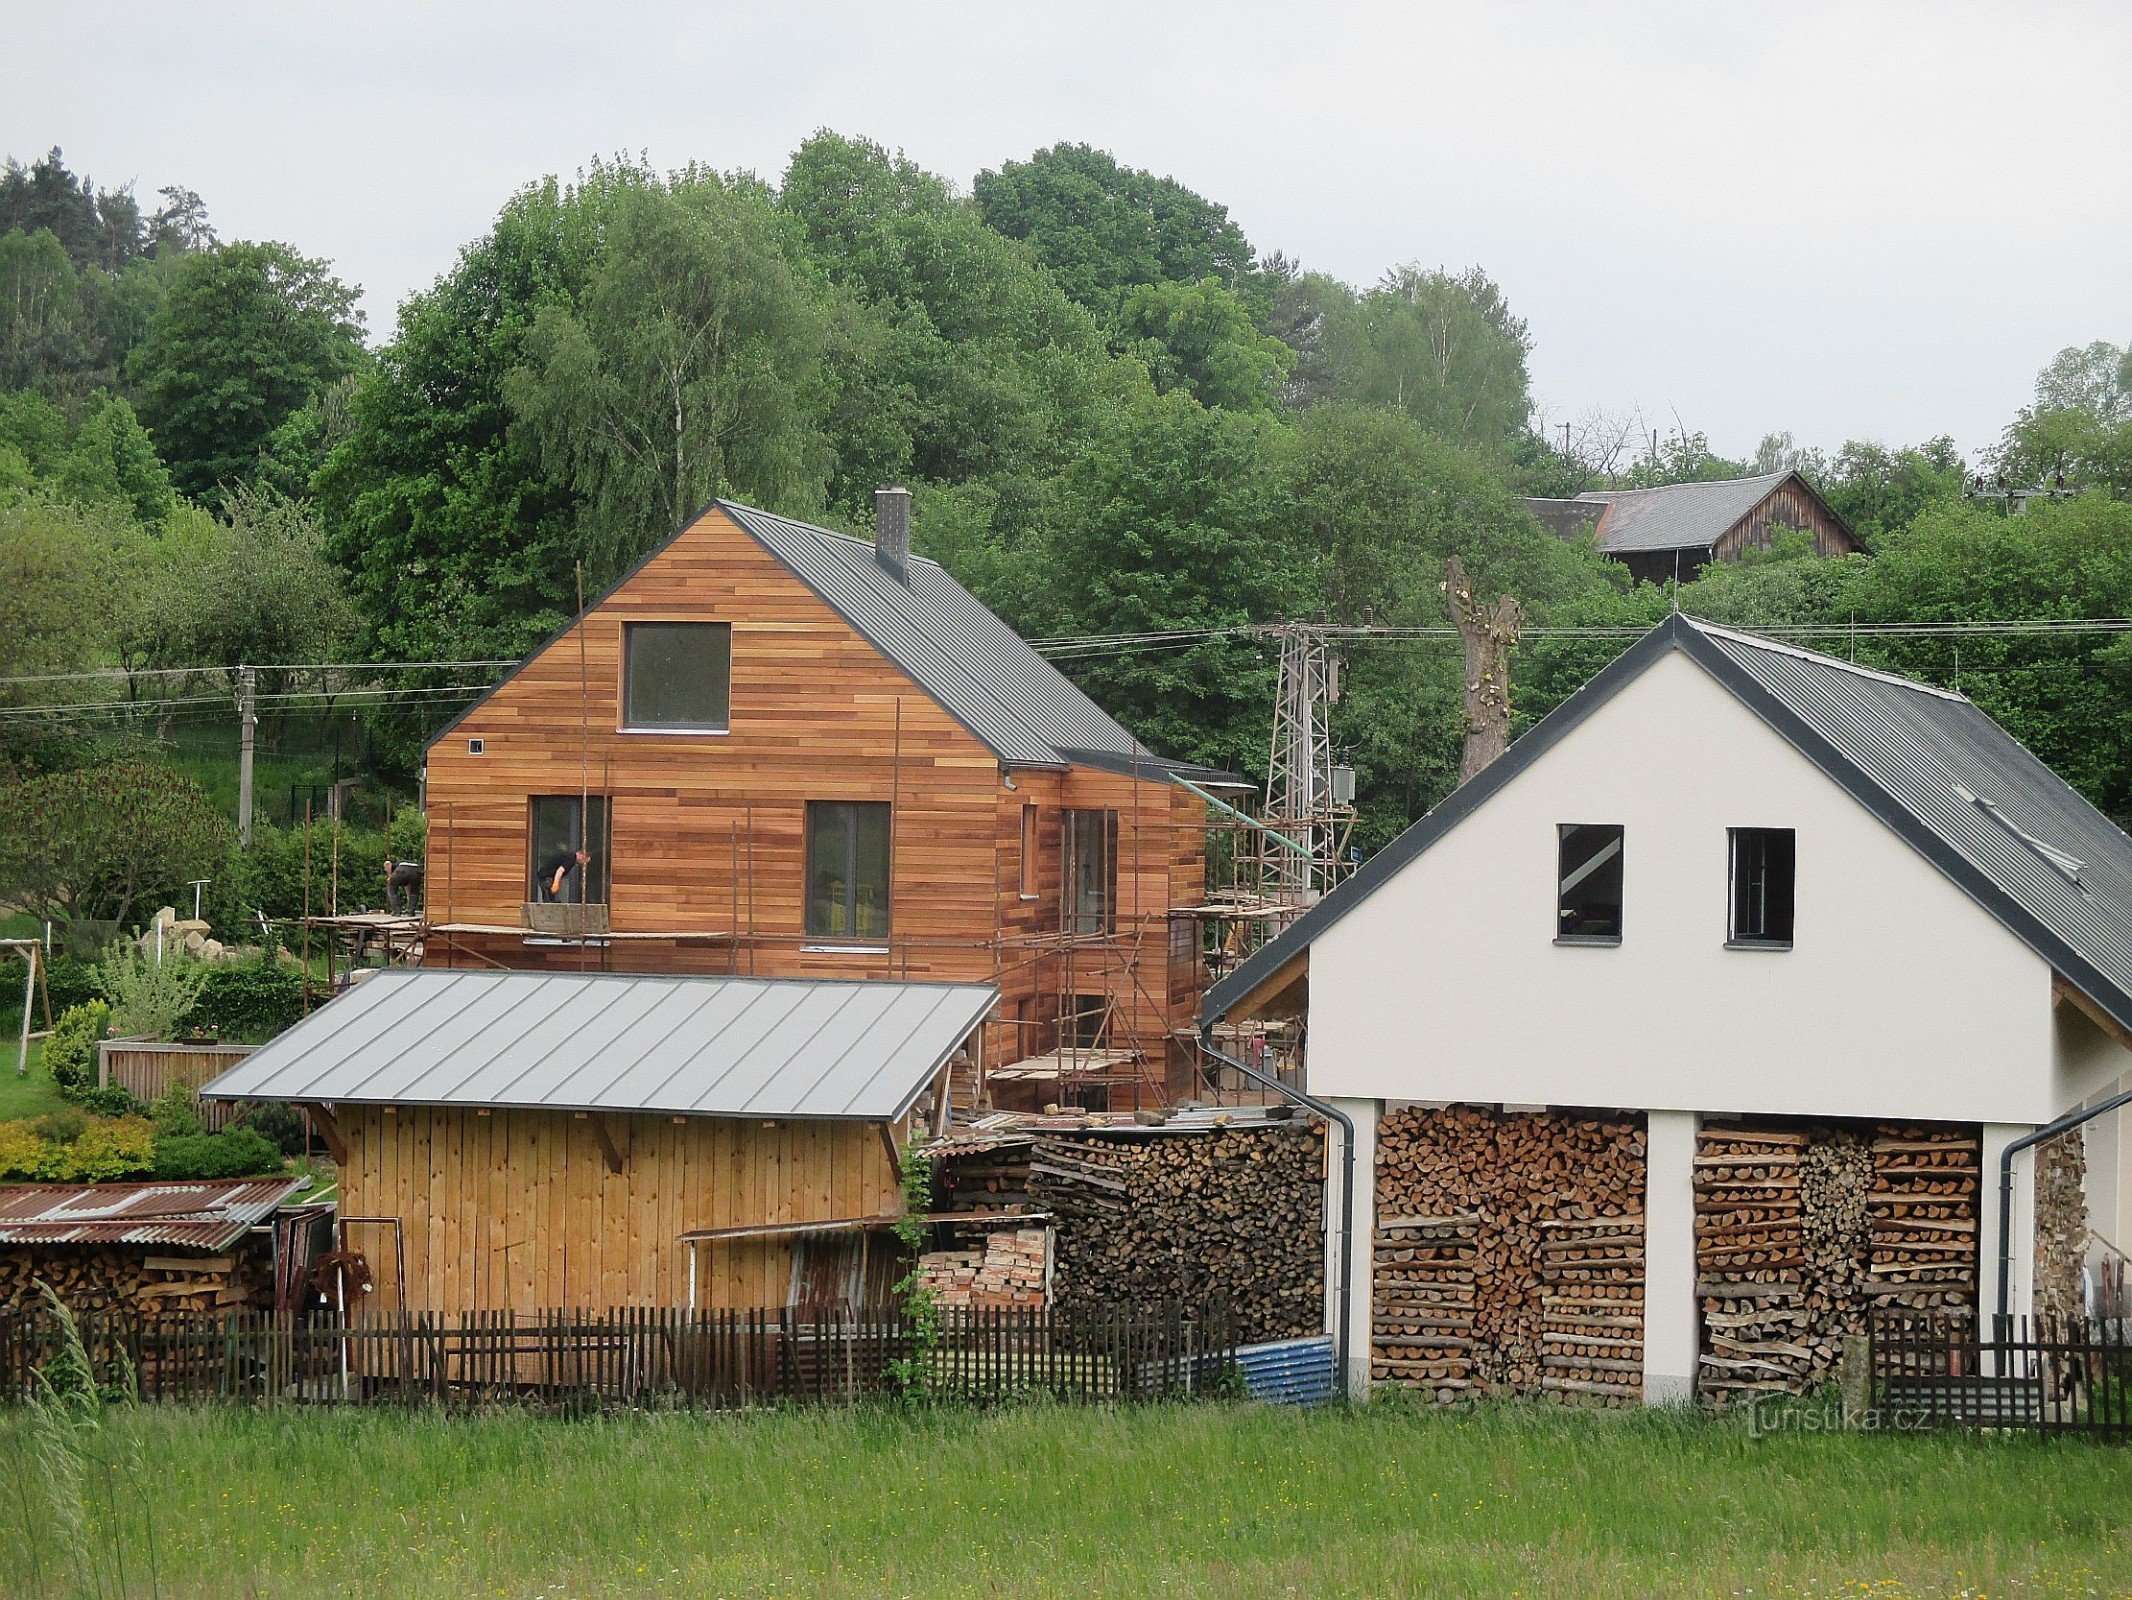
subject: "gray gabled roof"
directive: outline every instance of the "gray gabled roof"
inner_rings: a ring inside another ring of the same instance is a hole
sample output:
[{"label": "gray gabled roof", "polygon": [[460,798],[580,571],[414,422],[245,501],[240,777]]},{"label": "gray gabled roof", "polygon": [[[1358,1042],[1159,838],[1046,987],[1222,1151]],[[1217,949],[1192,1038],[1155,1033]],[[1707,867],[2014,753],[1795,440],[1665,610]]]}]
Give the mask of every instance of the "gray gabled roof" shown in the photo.
[{"label": "gray gabled roof", "polygon": [[657,1113],[684,1115],[891,1120],[902,1115],[997,1001],[989,985],[389,968],[353,987],[201,1088],[203,1098]]},{"label": "gray gabled roof", "polygon": [[1596,534],[1600,548],[1609,553],[1708,548],[1796,473],[1787,471],[1722,481],[1683,483],[1642,489],[1588,491],[1572,501],[1527,502],[1548,528],[1566,537],[1583,532],[1567,506],[1590,506],[1599,517]]},{"label": "gray gabled roof", "polygon": [[1974,704],[1957,694],[1676,614],[1655,628],[1514,744],[1506,755],[1458,789],[1208,993],[1202,1015],[1217,1018],[1309,946],[1313,940],[1531,764],[1636,676],[1671,651],[1684,653],[2120,1023],[2132,1028],[2132,840]]},{"label": "gray gabled roof", "polygon": [[[1083,765],[1159,778],[1176,774],[1198,781],[1228,781],[1232,776],[1195,764],[1164,758],[1147,749],[1017,633],[934,561],[913,554],[907,561],[908,582],[899,581],[875,558],[873,542],[720,499],[713,503],[873,645],[1006,765],[1053,767]],[[432,745],[447,736],[532,661],[561,639],[573,624],[567,624],[429,740]],[[665,540],[587,609],[597,609],[672,542]],[[671,537],[678,538],[702,518],[700,512]]]}]

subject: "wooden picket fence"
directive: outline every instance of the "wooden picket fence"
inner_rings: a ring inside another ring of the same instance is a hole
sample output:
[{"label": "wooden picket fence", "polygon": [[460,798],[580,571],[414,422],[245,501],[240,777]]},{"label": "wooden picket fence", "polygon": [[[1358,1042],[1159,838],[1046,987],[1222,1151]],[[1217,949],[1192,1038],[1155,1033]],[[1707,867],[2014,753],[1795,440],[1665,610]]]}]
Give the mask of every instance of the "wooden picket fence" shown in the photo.
[{"label": "wooden picket fence", "polygon": [[1988,1338],[1973,1318],[1880,1312],[1869,1324],[1874,1406],[1896,1427],[1942,1426],[2009,1429],[2132,1441],[2132,1330],[2125,1319],[1992,1318]]},{"label": "wooden picket fence", "polygon": [[[520,1404],[570,1410],[622,1407],[725,1408],[764,1404],[843,1403],[898,1393],[975,1406],[1037,1396],[1067,1402],[1135,1402],[1233,1393],[1238,1387],[1235,1341],[1225,1312],[1162,1306],[1067,1317],[1044,1307],[945,1311],[929,1338],[905,1315],[792,1310],[694,1311],[666,1308],[383,1316],[348,1325],[281,1314],[90,1313],[78,1321],[84,1348],[99,1381],[133,1389],[143,1400],[197,1403],[448,1405]],[[61,1328],[48,1311],[0,1316],[0,1402],[21,1401],[56,1348]]]}]

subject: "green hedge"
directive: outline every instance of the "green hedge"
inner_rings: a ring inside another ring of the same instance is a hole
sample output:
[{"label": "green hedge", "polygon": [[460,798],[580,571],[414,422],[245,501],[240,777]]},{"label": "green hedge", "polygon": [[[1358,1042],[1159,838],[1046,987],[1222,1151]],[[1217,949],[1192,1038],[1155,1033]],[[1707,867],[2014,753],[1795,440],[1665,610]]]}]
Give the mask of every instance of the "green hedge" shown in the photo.
[{"label": "green hedge", "polygon": [[196,1134],[155,1140],[153,1174],[158,1179],[234,1178],[269,1175],[283,1170],[284,1154],[274,1143],[249,1127],[236,1127],[217,1134]]},{"label": "green hedge", "polygon": [[184,1027],[228,1039],[262,1042],[294,1024],[302,1014],[303,986],[299,972],[270,959],[243,965],[219,965],[211,969],[201,993],[182,1021]]}]

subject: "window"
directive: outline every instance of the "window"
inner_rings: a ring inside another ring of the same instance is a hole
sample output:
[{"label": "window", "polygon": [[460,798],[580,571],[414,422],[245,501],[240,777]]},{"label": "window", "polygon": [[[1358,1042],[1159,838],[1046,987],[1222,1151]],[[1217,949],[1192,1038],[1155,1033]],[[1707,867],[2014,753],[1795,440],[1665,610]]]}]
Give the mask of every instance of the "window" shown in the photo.
[{"label": "window", "polygon": [[1559,825],[1559,847],[1557,940],[1567,942],[1619,943],[1622,931],[1624,829],[1618,825]]},{"label": "window", "polygon": [[1038,806],[1026,803],[1021,810],[1019,876],[1019,893],[1026,898],[1036,896],[1039,864],[1038,857]]},{"label": "window", "polygon": [[1730,830],[1731,912],[1729,942],[1735,945],[1786,948],[1793,944],[1796,852],[1796,830],[1769,828],[1735,828]]},{"label": "window", "polygon": [[1101,994],[1076,994],[1068,996],[1068,1009],[1060,1024],[1060,1043],[1062,1048],[1088,1050],[1105,1048],[1107,1036],[1107,1021],[1111,1010],[1108,996]]},{"label": "window", "polygon": [[[609,802],[606,796],[530,796],[528,828],[528,900],[573,903],[606,904],[609,896]],[[582,850],[590,859],[579,865],[574,858]],[[557,872],[563,874],[560,890],[555,887]]]},{"label": "window", "polygon": [[804,930],[807,937],[877,944],[887,940],[890,923],[890,804],[883,802],[808,802],[806,809],[806,900]]},{"label": "window", "polygon": [[711,732],[726,732],[729,721],[731,626],[724,623],[645,622],[625,625],[624,729]]},{"label": "window", "polygon": [[1066,931],[1077,934],[1114,932],[1117,876],[1116,851],[1118,814],[1115,810],[1075,809],[1063,813],[1064,890],[1064,918]]}]

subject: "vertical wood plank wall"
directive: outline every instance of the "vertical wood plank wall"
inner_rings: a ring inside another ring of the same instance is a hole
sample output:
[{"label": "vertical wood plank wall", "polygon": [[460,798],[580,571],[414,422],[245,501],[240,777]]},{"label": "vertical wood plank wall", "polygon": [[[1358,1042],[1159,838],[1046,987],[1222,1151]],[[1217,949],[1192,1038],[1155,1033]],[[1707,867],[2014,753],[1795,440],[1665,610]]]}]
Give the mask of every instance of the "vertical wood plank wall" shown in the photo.
[{"label": "vertical wood plank wall", "polygon": [[[1141,927],[1138,952],[1075,958],[1074,980],[1096,979],[1119,997],[1120,1044],[1142,1049],[1159,1077],[1170,1030],[1189,1022],[1198,990],[1172,991],[1165,956],[1167,907],[1203,899],[1205,806],[1176,785],[1090,769],[1017,769],[1008,790],[996,757],[722,511],[714,507],[585,619],[582,692],[577,628],[537,656],[429,751],[427,907],[431,921],[517,926],[525,893],[527,797],[589,790],[611,795],[611,926],[617,931],[729,934],[731,942],[622,941],[603,950],[527,943],[511,934],[433,938],[430,964],[1000,982],[1003,1018],[1055,1010],[1060,968],[1027,943],[1061,928],[1060,808],[1099,807],[1119,811],[1119,934]],[[893,801],[891,941],[885,953],[810,950],[803,935],[804,821],[807,800]],[[732,623],[730,732],[717,735],[620,732],[622,625],[660,619]],[[1054,1047],[1056,1034],[1005,1026],[987,1029],[986,1056],[994,1063]],[[1021,896],[1021,806],[1040,806],[1037,894]]]},{"label": "vertical wood plank wall", "polygon": [[[901,1210],[896,1176],[875,1126],[863,1122],[607,1116],[604,1124],[624,1159],[621,1173],[611,1173],[590,1120],[559,1112],[409,1107],[395,1109],[342,1106],[338,1119],[350,1153],[341,1175],[344,1215],[400,1217],[409,1308],[440,1311],[684,1305],[688,1296],[688,1251],[677,1236],[695,1229],[891,1214]],[[787,1300],[791,1254],[787,1242],[698,1245],[697,1305],[719,1307],[778,1306]],[[390,1229],[356,1223],[349,1238],[373,1266],[378,1309],[391,1309],[398,1285]]]}]

